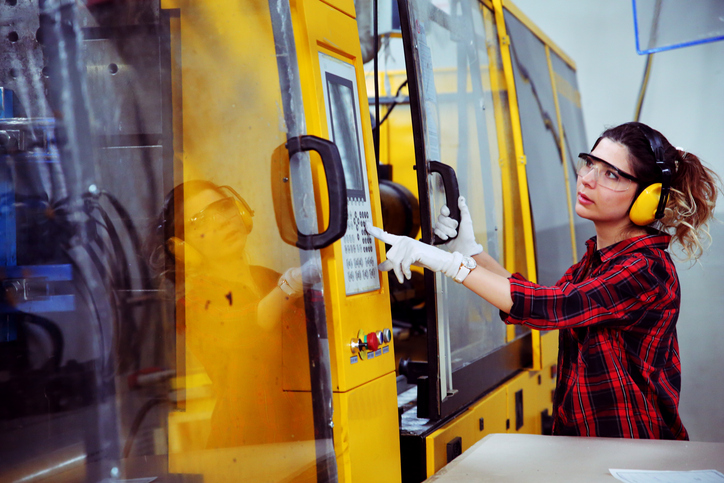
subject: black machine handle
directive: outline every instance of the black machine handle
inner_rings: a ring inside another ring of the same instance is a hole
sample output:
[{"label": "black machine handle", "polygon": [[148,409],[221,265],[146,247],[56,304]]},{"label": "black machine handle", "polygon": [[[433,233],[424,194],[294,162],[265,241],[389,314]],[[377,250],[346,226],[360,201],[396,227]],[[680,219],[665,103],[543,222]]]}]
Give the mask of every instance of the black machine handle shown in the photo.
[{"label": "black machine handle", "polygon": [[[289,138],[286,144],[277,148],[272,158],[272,192],[277,225],[281,236],[284,241],[299,248],[308,250],[325,248],[342,237],[346,233],[348,216],[347,205],[347,192],[343,166],[338,149],[334,143],[325,139],[310,135]],[[324,232],[316,234],[303,234],[298,230],[294,216],[291,194],[289,187],[283,185],[289,182],[289,160],[296,154],[304,151],[315,151],[320,155],[326,176],[329,205],[329,223],[327,228]]]},{"label": "black machine handle", "polygon": [[[456,173],[452,167],[443,163],[436,161],[429,161],[429,171],[438,173],[442,179],[445,192],[446,204],[450,211],[450,217],[457,221],[459,226],[461,219],[458,203],[459,193],[459,187]],[[446,242],[449,240],[443,240],[436,235],[433,235],[433,245],[438,245]]]}]

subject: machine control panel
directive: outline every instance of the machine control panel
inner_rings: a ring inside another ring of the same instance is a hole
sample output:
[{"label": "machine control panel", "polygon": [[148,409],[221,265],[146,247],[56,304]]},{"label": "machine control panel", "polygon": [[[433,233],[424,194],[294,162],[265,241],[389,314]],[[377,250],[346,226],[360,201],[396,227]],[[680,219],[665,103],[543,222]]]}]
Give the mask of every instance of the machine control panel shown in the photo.
[{"label": "machine control panel", "polygon": [[353,355],[350,360],[352,364],[356,363],[361,360],[371,359],[382,355],[388,353],[390,349],[389,345],[392,340],[392,332],[388,327],[382,330],[372,332],[365,334],[363,330],[359,330],[357,336],[350,341],[350,348]]},{"label": "machine control panel", "polygon": [[373,237],[368,234],[364,228],[365,222],[371,219],[369,211],[365,210],[364,204],[359,201],[348,201],[348,224],[346,234],[342,241],[343,258],[345,277],[345,284],[348,289],[346,294],[350,295],[349,288],[356,285],[358,281],[373,280],[378,279],[374,242]]},{"label": "machine control panel", "polygon": [[346,235],[342,239],[342,254],[345,285],[345,292],[347,296],[380,289],[380,276],[377,270],[376,246],[373,239],[365,230],[365,223],[372,220],[372,216],[360,114],[356,75],[354,66],[321,52],[319,58],[322,75],[328,130],[330,138],[338,147],[344,170],[347,189],[348,223]]}]

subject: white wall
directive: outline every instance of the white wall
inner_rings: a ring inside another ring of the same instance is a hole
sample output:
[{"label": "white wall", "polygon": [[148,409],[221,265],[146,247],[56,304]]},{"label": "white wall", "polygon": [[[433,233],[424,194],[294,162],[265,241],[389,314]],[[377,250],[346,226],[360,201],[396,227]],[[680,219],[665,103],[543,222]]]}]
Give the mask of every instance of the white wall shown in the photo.
[{"label": "white wall", "polygon": [[[576,62],[589,144],[607,127],[632,120],[644,69],[645,57],[636,54],[631,1],[625,0],[605,2],[590,0],[514,0],[515,4]],[[715,223],[712,227],[713,243],[699,265],[678,264],[682,293],[682,308],[678,326],[683,375],[680,412],[693,440],[724,442],[724,305],[724,225]],[[655,54],[651,76],[640,120],[662,132],[672,143],[696,154],[720,175],[724,175],[724,40]],[[718,217],[724,220],[724,199],[717,208]]]}]

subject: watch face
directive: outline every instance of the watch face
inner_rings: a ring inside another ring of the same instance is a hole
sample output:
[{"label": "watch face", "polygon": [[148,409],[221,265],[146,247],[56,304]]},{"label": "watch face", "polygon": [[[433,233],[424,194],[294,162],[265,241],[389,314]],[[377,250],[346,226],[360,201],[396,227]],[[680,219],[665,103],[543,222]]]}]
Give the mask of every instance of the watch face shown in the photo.
[{"label": "watch face", "polygon": [[472,270],[476,268],[477,264],[473,258],[469,257],[463,257],[463,262],[464,266],[470,270]]}]

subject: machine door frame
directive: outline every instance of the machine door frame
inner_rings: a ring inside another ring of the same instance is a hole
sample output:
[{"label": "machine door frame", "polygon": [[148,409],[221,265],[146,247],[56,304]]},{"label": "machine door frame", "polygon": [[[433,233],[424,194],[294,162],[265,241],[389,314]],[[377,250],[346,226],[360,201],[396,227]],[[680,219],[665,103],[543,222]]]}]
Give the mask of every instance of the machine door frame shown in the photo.
[{"label": "machine door frame", "polygon": [[[417,402],[418,418],[426,418],[434,421],[447,418],[473,402],[516,373],[532,364],[532,334],[528,333],[502,346],[483,357],[449,374],[454,391],[443,395],[441,388],[442,378],[446,377],[440,362],[443,356],[439,341],[442,335],[438,327],[438,304],[436,298],[436,274],[425,269],[425,282],[427,318],[427,360],[426,375],[417,380],[418,391]],[[431,206],[428,194],[431,188],[428,181],[430,155],[431,151],[426,138],[425,109],[423,105],[424,87],[420,56],[416,48],[417,44],[414,29],[416,22],[410,0],[398,0],[407,72],[419,194],[422,241],[431,244],[434,236],[431,224]],[[438,10],[437,16],[442,16],[442,24],[447,13]]]}]

